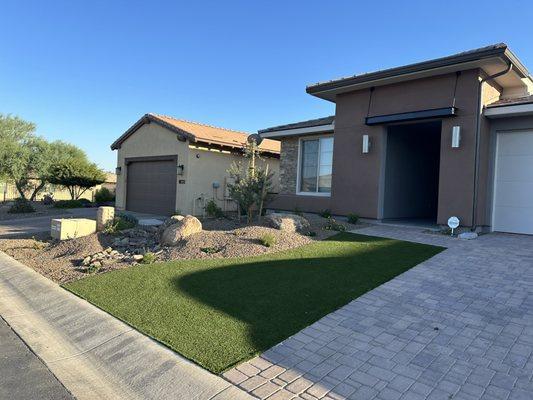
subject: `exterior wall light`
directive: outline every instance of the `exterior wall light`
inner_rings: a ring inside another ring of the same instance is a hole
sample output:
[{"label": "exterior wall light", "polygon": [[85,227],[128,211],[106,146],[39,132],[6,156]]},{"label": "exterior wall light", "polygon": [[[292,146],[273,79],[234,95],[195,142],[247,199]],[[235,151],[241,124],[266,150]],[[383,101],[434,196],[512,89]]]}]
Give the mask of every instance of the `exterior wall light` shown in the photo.
[{"label": "exterior wall light", "polygon": [[121,175],[122,169],[121,167],[117,167],[116,170],[116,175]]},{"label": "exterior wall light", "polygon": [[362,138],[362,153],[367,154],[365,153],[369,153],[370,146],[370,142],[369,135],[365,134]]},{"label": "exterior wall light", "polygon": [[452,131],[452,140],[451,147],[454,148],[460,148],[461,132],[460,126],[453,126]]},{"label": "exterior wall light", "polygon": [[177,166],[177,174],[181,176],[184,174],[184,166],[185,165],[181,164]]}]

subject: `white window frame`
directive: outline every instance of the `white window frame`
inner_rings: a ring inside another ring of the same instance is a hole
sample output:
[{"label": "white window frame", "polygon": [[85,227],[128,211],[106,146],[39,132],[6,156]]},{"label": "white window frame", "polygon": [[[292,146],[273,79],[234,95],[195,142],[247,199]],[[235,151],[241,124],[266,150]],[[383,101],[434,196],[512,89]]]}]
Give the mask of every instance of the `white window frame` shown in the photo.
[{"label": "white window frame", "polygon": [[[303,148],[302,143],[303,141],[319,139],[318,156],[320,160],[320,139],[324,138],[333,138],[332,133],[327,135],[316,135],[310,136],[300,137],[298,141],[298,156],[297,169],[296,190],[296,194],[303,196],[326,197],[331,197],[331,188],[330,192],[304,192],[300,191],[301,172],[302,152]],[[318,172],[317,174],[317,190],[318,188]],[[332,160],[332,164],[333,162],[334,152],[333,151]],[[318,164],[318,169],[320,166]],[[333,175],[333,168],[332,173]]]}]

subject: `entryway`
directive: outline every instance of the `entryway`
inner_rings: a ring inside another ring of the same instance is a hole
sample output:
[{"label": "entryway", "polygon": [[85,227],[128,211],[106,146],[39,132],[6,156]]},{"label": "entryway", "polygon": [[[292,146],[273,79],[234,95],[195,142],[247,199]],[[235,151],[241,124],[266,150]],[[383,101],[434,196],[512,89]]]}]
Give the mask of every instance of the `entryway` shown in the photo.
[{"label": "entryway", "polygon": [[389,126],[387,132],[386,157],[383,206],[383,220],[415,220],[422,224],[435,224],[437,219],[440,157],[441,121],[427,122]]}]

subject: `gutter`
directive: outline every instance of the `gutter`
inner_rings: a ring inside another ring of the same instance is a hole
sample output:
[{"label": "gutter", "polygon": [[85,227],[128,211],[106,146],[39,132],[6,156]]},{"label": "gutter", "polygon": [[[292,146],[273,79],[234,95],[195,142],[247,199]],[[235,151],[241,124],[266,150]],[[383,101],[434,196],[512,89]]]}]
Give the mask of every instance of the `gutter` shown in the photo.
[{"label": "gutter", "polygon": [[482,105],[482,91],[483,83],[504,75],[511,71],[513,67],[513,64],[510,60],[506,69],[494,74],[481,79],[479,82],[478,91],[478,112],[476,120],[475,147],[474,172],[474,188],[472,208],[472,220],[471,231],[475,231],[477,227],[477,207],[479,176],[479,163],[480,143],[481,127]]}]

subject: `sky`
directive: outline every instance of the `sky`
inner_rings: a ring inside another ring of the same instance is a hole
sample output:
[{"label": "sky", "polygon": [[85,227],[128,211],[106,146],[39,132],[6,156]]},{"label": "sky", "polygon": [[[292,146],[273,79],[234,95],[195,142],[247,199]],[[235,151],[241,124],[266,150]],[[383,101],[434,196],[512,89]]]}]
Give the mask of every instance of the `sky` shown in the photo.
[{"label": "sky", "polygon": [[109,1],[91,0],[48,1],[0,0],[0,113],[16,115],[37,125],[37,133],[51,140],[59,139],[73,143],[85,150],[91,159],[106,170],[115,170],[116,156],[109,145],[143,115],[152,112],[252,133],[266,127],[334,114],[334,104],[305,94],[306,84],[422,61],[500,42],[506,42],[524,64],[533,70],[532,1],[295,1]]}]

